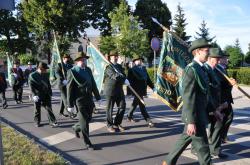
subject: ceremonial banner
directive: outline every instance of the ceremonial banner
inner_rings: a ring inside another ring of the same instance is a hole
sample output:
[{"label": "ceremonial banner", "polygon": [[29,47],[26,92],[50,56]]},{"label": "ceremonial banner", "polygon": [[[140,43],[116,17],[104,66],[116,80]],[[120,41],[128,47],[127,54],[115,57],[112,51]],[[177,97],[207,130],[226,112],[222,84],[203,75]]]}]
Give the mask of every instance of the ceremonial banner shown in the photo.
[{"label": "ceremonial banner", "polygon": [[181,91],[181,82],[184,69],[187,64],[191,62],[193,57],[192,56],[188,51],[188,44],[186,43],[177,36],[172,32],[164,32],[163,35],[163,39],[161,51],[159,64],[157,72],[156,85],[157,94],[158,98],[164,102],[166,104],[172,109],[176,111],[179,111],[182,106]]},{"label": "ceremonial banner", "polygon": [[11,80],[12,82],[11,73],[12,75],[11,70],[13,67],[12,63],[13,65],[13,63],[9,56],[7,56],[7,75],[8,73],[7,77],[10,87],[12,85]]},{"label": "ceremonial banner", "polygon": [[105,58],[101,52],[90,42],[87,48],[87,55],[91,57],[88,60],[87,66],[91,68],[94,78],[98,88],[99,92],[101,92],[103,83],[104,76],[104,72],[106,67],[108,64],[107,60]]},{"label": "ceremonial banner", "polygon": [[62,63],[61,58],[60,56],[58,47],[57,42],[55,36],[53,37],[55,38],[54,41],[53,47],[52,49],[52,53],[50,67],[50,81],[51,85],[55,85],[56,81],[56,69],[58,65],[58,63]]}]

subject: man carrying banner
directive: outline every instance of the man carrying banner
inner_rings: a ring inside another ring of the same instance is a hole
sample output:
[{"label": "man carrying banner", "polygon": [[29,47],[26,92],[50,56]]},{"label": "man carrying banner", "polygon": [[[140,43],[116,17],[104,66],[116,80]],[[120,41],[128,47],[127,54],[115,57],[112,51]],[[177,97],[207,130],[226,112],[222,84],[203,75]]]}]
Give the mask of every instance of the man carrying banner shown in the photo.
[{"label": "man carrying banner", "polygon": [[225,75],[229,75],[227,73],[228,57],[229,56],[225,53],[223,53],[223,58],[220,58],[219,63],[217,66],[217,70],[215,70],[219,78],[219,80],[221,84],[221,104],[226,103],[227,105],[225,109],[223,109],[223,111],[225,115],[223,121],[223,128],[221,133],[222,141],[222,142],[226,142],[228,141],[227,134],[230,126],[233,120],[233,111],[232,106],[231,104],[233,103],[232,92],[232,87],[236,84],[237,84],[236,80],[232,78],[230,78],[230,82],[218,71],[219,70],[223,72]]},{"label": "man carrying banner", "polygon": [[[135,65],[131,68],[128,71],[128,79],[132,87],[138,94],[141,98],[146,95],[147,89],[147,84],[154,92],[154,85],[150,79],[150,78],[145,67],[142,66],[142,62],[143,58],[139,56],[136,56],[133,60],[133,61]],[[149,115],[146,110],[145,105],[141,103],[141,102],[135,95],[130,109],[127,116],[127,120],[130,122],[135,122],[135,119],[133,118],[133,114],[137,106],[138,104],[140,109],[140,110],[149,127],[153,127],[154,125],[152,121],[150,119]]]},{"label": "man carrying banner", "polygon": [[211,164],[211,157],[209,149],[208,140],[206,132],[206,127],[208,123],[208,115],[207,111],[208,97],[208,87],[209,81],[203,64],[206,62],[208,54],[209,46],[210,46],[205,39],[198,39],[193,41],[191,46],[188,50],[194,55],[194,59],[185,69],[184,76],[183,74],[182,89],[183,104],[182,113],[182,120],[185,124],[184,130],[180,138],[177,142],[174,149],[170,152],[166,158],[166,161],[163,161],[162,165],[175,165],[178,159],[181,154],[191,142],[197,154],[199,163],[203,165],[207,165]]},{"label": "man carrying banner", "polygon": [[[24,74],[25,84],[26,82],[28,86],[29,84],[28,83],[29,75],[36,70],[36,69],[32,67],[32,64],[30,60],[28,63],[28,68],[25,69]],[[32,95],[33,94],[29,93],[29,100],[32,101]]]},{"label": "man carrying banner", "polygon": [[52,128],[53,127],[57,127],[58,125],[54,114],[52,110],[51,100],[52,92],[52,91],[48,75],[47,76],[47,71],[48,67],[46,63],[40,62],[39,63],[37,69],[37,71],[33,72],[29,77],[29,83],[33,98],[35,109],[34,108],[35,114],[34,119],[36,128],[37,127],[40,127],[41,117],[41,106],[42,106],[47,110],[49,122]]},{"label": "man carrying banner", "polygon": [[[124,70],[121,65],[117,63],[119,56],[117,52],[115,51],[111,51],[108,57],[111,64],[110,64],[106,67],[104,81],[104,93],[106,96],[106,105],[107,125],[107,130],[110,132],[115,132],[118,127],[119,131],[123,131],[125,130],[121,125],[124,115],[126,107],[125,97],[123,89],[123,84],[130,85],[129,81],[126,78],[126,74],[125,76]],[[115,119],[113,121],[113,110],[115,102],[117,104],[118,108]]]},{"label": "man carrying banner", "polygon": [[84,52],[80,52],[76,57],[74,60],[76,62],[76,66],[75,66],[68,70],[67,77],[68,82],[67,83],[67,99],[68,111],[71,113],[75,113],[74,105],[76,105],[76,107],[79,111],[79,122],[74,125],[73,128],[77,137],[79,138],[80,137],[79,132],[81,131],[83,136],[84,142],[85,145],[88,150],[95,150],[95,148],[91,142],[89,138],[89,122],[91,121],[93,109],[95,105],[94,104],[93,97],[92,93],[93,93],[97,101],[101,101],[101,98],[94,79],[92,73],[91,69],[87,67],[87,60],[89,57]]},{"label": "man carrying banner", "polygon": [[228,156],[221,152],[221,137],[223,122],[222,124],[223,116],[220,111],[221,106],[221,100],[220,102],[221,96],[221,86],[219,81],[218,76],[215,71],[215,67],[216,67],[220,58],[222,58],[222,51],[218,48],[210,48],[209,50],[209,54],[207,62],[204,65],[208,74],[209,79],[210,81],[209,86],[209,90],[210,94],[209,101],[207,109],[209,113],[210,129],[209,133],[210,145],[210,149],[211,155],[216,156],[220,158],[225,158]]},{"label": "man carrying banner", "polygon": [[61,94],[60,109],[59,115],[66,117],[68,117],[68,115],[64,113],[64,110],[67,106],[67,97],[66,93],[67,77],[67,71],[73,67],[72,63],[71,65],[70,62],[70,56],[68,54],[64,54],[62,62],[62,64],[60,63],[59,62],[56,71],[56,75],[58,83],[58,87],[60,91]]},{"label": "man carrying banner", "polygon": [[16,104],[20,104],[23,103],[22,100],[23,87],[24,81],[24,77],[22,69],[18,66],[20,66],[20,64],[19,60],[15,60],[13,64],[14,64],[13,68],[11,68],[11,83],[13,84],[11,84],[13,91],[13,97],[16,102]]}]

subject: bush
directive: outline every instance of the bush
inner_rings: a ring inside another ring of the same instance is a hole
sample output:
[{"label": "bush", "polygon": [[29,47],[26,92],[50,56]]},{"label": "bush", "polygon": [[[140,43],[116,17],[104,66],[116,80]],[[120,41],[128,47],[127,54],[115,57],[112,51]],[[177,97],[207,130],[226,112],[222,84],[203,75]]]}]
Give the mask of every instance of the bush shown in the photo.
[{"label": "bush", "polygon": [[248,67],[244,67],[246,68],[230,69],[228,71],[229,77],[232,77],[236,79],[239,84],[243,84],[250,85],[250,68]]},{"label": "bush", "polygon": [[[153,67],[151,68],[147,68],[148,74],[152,82],[154,82],[154,68]],[[156,70],[157,72],[157,69]]]},{"label": "bush", "polygon": [[[243,68],[232,69],[228,69],[229,78],[230,77],[232,77],[236,79],[239,84],[241,84],[250,85],[250,68],[248,67],[241,67]],[[149,77],[150,77],[152,81],[154,80],[153,77],[154,77],[153,73],[154,75],[154,70],[155,69],[151,68],[146,69],[148,70]]]},{"label": "bush", "polygon": [[21,54],[18,56],[18,60],[19,58],[20,60],[21,65],[27,65],[30,60],[33,64],[35,61],[34,56],[33,56],[29,54]]}]

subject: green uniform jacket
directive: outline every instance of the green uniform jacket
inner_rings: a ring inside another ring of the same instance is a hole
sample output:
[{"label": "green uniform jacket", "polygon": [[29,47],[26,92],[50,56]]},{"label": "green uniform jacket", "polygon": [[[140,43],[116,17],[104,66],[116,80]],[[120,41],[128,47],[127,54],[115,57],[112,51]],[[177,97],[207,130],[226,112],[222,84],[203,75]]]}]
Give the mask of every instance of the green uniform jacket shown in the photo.
[{"label": "green uniform jacket", "polygon": [[33,95],[34,96],[38,96],[40,100],[45,101],[43,100],[51,99],[52,93],[52,91],[49,79],[49,75],[46,73],[40,74],[40,73],[36,71],[32,73],[31,73],[29,77],[29,82],[31,91]]},{"label": "green uniform jacket", "polygon": [[5,74],[1,72],[0,73],[0,93],[5,91],[7,87],[7,82],[6,81]]},{"label": "green uniform jacket", "polygon": [[[218,71],[217,70],[216,68],[215,70],[216,74],[218,77],[219,81],[221,85],[221,103],[227,102],[229,103],[233,103],[232,92],[232,86],[224,76]],[[218,70],[219,69],[227,75],[228,75],[226,71],[221,65],[217,65]]]},{"label": "green uniform jacket", "polygon": [[220,105],[221,101],[220,102],[221,96],[220,83],[217,75],[213,69],[208,65],[210,64],[205,63],[204,65],[208,74],[209,80],[209,91],[208,89],[209,94],[208,111],[211,112],[215,111],[218,106]]},{"label": "green uniform jacket", "polygon": [[76,101],[77,105],[83,104],[86,105],[92,105],[92,107],[94,103],[92,97],[93,97],[92,93],[94,93],[96,100],[100,100],[101,98],[93,76],[92,73],[91,69],[87,67],[85,69],[84,75],[80,75],[79,72],[79,68],[78,66],[74,66],[74,67],[69,70],[68,69],[67,78],[68,82],[67,87],[67,103],[68,107],[74,107],[74,104]]},{"label": "green uniform jacket", "polygon": [[[106,67],[104,78],[104,94],[107,96],[120,96],[124,94],[123,91],[123,84],[126,78],[126,76],[124,70],[120,64],[117,64],[115,65],[111,64]],[[114,68],[113,68],[114,66],[119,73],[116,72]],[[113,67],[112,66],[110,65],[113,65]]]},{"label": "green uniform jacket", "polygon": [[128,79],[131,85],[138,94],[142,96],[143,94],[145,97],[147,90],[147,85],[153,89],[154,87],[154,85],[151,80],[149,76],[145,67],[139,66],[134,66],[128,70]]},{"label": "green uniform jacket", "polygon": [[[10,85],[18,87],[22,87],[22,86],[24,82],[24,77],[23,72],[21,68],[15,69],[17,68],[12,68],[11,71],[12,75],[11,73],[11,82],[12,84]],[[14,77],[13,73],[16,73],[17,75],[17,77]]]},{"label": "green uniform jacket", "polygon": [[183,102],[182,119],[184,123],[189,124],[199,124],[204,125],[208,124],[208,114],[206,108],[207,108],[208,100],[208,83],[209,85],[208,78],[205,72],[203,71],[201,67],[197,62],[194,61],[188,65],[185,69],[185,71],[182,83],[182,87],[183,91],[182,92]]},{"label": "green uniform jacket", "polygon": [[62,81],[66,79],[67,79],[67,71],[73,67],[73,65],[71,64],[65,64],[63,63],[64,72],[65,74],[65,78],[62,71],[62,65],[63,64],[59,63],[56,69],[56,75],[58,86],[58,87],[60,90],[65,89],[66,91],[66,87],[67,86],[63,85]]}]

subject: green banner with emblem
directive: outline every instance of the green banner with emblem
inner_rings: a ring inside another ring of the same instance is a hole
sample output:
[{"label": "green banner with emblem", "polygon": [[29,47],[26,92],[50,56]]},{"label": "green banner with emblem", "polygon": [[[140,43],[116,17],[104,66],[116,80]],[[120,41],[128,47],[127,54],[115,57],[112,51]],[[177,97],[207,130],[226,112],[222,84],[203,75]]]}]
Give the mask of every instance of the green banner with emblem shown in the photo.
[{"label": "green banner with emblem", "polygon": [[192,60],[193,56],[188,51],[188,47],[190,46],[172,32],[168,31],[170,32],[164,32],[163,34],[163,38],[159,64],[157,72],[156,83],[156,91],[157,97],[161,100],[172,109],[175,111],[179,111],[182,106],[181,89],[181,82],[184,69],[188,63],[189,64]]}]

